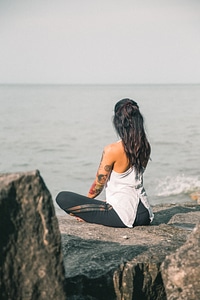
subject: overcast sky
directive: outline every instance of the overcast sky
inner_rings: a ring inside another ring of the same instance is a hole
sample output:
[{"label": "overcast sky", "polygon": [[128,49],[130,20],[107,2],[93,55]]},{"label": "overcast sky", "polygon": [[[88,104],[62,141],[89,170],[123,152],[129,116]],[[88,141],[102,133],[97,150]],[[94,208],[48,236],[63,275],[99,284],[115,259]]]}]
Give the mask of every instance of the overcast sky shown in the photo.
[{"label": "overcast sky", "polygon": [[0,83],[62,83],[66,84],[77,83],[123,83],[127,84],[144,83],[200,83],[200,0],[56,0],[0,0]]}]

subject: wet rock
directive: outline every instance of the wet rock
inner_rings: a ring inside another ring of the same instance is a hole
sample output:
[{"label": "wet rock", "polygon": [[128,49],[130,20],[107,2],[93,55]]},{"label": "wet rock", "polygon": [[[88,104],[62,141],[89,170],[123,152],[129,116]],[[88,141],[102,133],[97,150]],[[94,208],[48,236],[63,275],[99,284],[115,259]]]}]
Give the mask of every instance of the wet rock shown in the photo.
[{"label": "wet rock", "polygon": [[190,300],[195,300],[200,299],[200,236],[200,222],[195,228],[192,233],[188,238],[187,242],[174,253],[166,257],[161,267],[163,279],[168,300],[178,299],[183,300],[187,299]]},{"label": "wet rock", "polygon": [[61,254],[61,239],[57,219],[55,215],[54,208],[51,196],[42,179],[38,171],[32,172],[0,175],[0,230],[1,234],[0,239],[0,300],[24,300],[57,299],[61,300],[66,298],[64,287],[64,271],[63,262]]}]

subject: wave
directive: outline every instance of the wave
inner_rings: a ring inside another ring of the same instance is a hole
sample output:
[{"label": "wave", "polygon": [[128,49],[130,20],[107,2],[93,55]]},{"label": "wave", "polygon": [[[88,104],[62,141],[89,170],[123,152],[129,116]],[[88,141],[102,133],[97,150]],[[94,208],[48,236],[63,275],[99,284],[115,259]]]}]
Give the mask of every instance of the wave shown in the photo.
[{"label": "wave", "polygon": [[178,175],[174,177],[171,177],[167,176],[166,178],[159,180],[156,189],[156,196],[161,197],[159,196],[166,197],[182,194],[189,194],[198,190],[199,192],[200,188],[200,180],[199,176],[195,177],[189,176],[185,176],[183,173],[182,175]]}]

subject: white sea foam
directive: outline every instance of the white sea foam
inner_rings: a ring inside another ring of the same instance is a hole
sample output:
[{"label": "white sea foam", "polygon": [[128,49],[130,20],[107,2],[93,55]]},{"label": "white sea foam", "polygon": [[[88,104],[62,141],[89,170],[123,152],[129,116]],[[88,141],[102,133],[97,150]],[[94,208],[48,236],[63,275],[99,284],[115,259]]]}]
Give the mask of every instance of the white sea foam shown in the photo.
[{"label": "white sea foam", "polygon": [[170,177],[168,176],[165,178],[158,181],[158,184],[156,188],[156,196],[161,197],[165,197],[177,195],[182,194],[190,194],[190,193],[200,189],[200,178],[198,177],[186,176],[183,174],[174,177]]}]

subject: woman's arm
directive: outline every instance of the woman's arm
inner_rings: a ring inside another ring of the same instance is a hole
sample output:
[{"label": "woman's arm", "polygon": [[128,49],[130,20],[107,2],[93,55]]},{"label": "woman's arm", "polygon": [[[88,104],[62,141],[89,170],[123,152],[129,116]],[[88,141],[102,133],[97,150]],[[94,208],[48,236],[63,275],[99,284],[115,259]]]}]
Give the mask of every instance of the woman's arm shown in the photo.
[{"label": "woman's arm", "polygon": [[105,147],[103,152],[99,167],[97,171],[96,177],[89,191],[87,196],[91,198],[94,198],[99,195],[102,191],[108,179],[112,169],[115,161],[111,145]]}]

